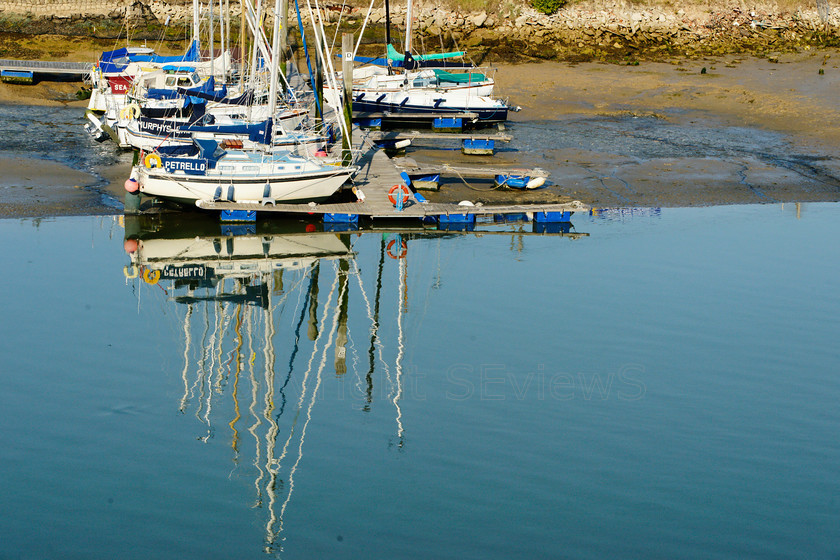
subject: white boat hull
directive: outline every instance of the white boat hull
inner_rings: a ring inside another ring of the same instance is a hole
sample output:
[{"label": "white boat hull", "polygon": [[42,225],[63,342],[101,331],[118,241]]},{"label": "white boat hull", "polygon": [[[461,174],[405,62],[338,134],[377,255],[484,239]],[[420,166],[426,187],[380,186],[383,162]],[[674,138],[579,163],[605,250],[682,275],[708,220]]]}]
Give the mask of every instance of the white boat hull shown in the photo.
[{"label": "white boat hull", "polygon": [[[250,203],[268,201],[288,203],[301,203],[322,201],[336,193],[357,168],[328,167],[322,171],[299,174],[271,175],[256,175],[247,177],[224,175],[220,173],[201,175],[188,175],[177,172],[171,173],[158,169],[148,169],[138,165],[136,173],[141,193],[152,196],[184,203],[194,203],[200,200],[212,200],[220,193],[223,200],[234,202],[246,202]],[[270,186],[266,194],[266,185]]]}]

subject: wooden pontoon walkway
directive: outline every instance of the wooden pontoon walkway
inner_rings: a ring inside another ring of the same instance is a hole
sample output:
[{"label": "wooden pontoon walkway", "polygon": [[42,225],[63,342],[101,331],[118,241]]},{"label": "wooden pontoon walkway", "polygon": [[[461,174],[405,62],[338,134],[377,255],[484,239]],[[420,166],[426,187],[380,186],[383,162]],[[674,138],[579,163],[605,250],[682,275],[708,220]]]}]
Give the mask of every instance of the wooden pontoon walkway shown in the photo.
[{"label": "wooden pontoon walkway", "polygon": [[264,204],[260,202],[246,203],[237,203],[203,200],[196,203],[198,207],[205,210],[228,211],[237,210],[294,214],[312,214],[350,216],[363,216],[373,219],[400,220],[419,220],[431,218],[472,215],[527,214],[575,212],[589,209],[578,201],[554,204],[542,204],[467,206],[456,204],[430,203],[420,203],[411,198],[403,210],[397,210],[388,198],[389,191],[394,185],[405,184],[395,165],[382,150],[370,149],[365,151],[359,163],[361,167],[354,180],[355,186],[364,193],[364,202],[313,204]]},{"label": "wooden pontoon walkway", "polygon": [[52,61],[41,61],[0,59],[0,71],[31,72],[41,74],[58,74],[73,75],[83,77],[88,75],[93,67],[92,63]]}]

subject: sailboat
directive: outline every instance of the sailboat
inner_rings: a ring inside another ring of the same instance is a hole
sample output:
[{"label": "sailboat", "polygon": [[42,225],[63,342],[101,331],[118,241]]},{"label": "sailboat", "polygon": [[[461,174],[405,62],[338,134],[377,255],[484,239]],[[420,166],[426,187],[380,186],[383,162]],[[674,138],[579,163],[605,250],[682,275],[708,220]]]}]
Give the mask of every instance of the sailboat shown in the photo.
[{"label": "sailboat", "polygon": [[[241,143],[233,143],[215,138],[200,138],[193,135],[191,147],[186,151],[161,147],[144,157],[133,171],[126,188],[136,188],[140,193],[181,203],[192,204],[202,200],[214,200],[270,204],[279,202],[290,203],[320,202],[332,196],[357,171],[357,167],[296,155],[292,151],[267,149],[264,145],[248,149]],[[278,106],[278,85],[280,18],[275,18],[274,43],[270,52],[264,51],[262,55],[269,64],[269,114],[275,114]],[[280,0],[275,7],[275,13],[280,13]],[[265,44],[264,37],[258,37],[257,43]],[[255,27],[251,29],[256,34],[262,30]]]},{"label": "sailboat", "polygon": [[[145,47],[126,47],[103,52],[91,71],[90,78],[93,87],[88,105],[86,131],[99,142],[111,137],[122,147],[129,147],[125,140],[124,131],[119,130],[127,120],[125,110],[132,101],[129,96],[138,80],[150,73],[160,74],[165,68],[171,74],[179,74],[164,86],[174,92],[177,87],[195,87],[212,80],[224,81],[230,74],[233,68],[230,51],[223,51],[219,57],[215,57],[212,44],[212,0],[209,4],[211,8],[210,20],[211,34],[209,60],[202,60],[199,37],[200,9],[200,0],[193,0],[193,24],[191,45],[183,55],[163,56],[155,54],[152,49]],[[99,115],[104,115],[100,120]]]},{"label": "sailboat", "polygon": [[354,166],[339,166],[296,155],[286,150],[271,152],[228,147],[214,139],[194,139],[193,143],[198,153],[183,155],[170,155],[163,148],[144,156],[142,164],[135,165],[130,179],[136,182],[140,193],[189,205],[201,200],[210,200],[267,204],[320,202],[332,196],[359,169]]},{"label": "sailboat", "polygon": [[[353,70],[352,104],[354,113],[393,113],[408,116],[439,115],[473,113],[477,124],[489,124],[507,121],[509,110],[519,110],[503,101],[492,97],[495,81],[485,72],[479,71],[468,63],[452,62],[453,58],[463,57],[466,53],[462,51],[430,54],[412,54],[411,9],[411,0],[408,0],[404,54],[400,54],[391,44],[390,33],[390,16],[386,0],[386,58],[353,57],[355,61],[368,64]],[[463,72],[449,71],[459,67]]]}]

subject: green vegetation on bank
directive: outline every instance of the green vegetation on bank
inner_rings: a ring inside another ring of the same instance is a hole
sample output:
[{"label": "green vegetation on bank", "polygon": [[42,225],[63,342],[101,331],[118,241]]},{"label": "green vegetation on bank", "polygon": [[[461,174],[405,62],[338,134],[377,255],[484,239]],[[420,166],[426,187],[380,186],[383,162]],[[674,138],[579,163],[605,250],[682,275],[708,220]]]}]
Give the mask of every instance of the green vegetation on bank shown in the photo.
[{"label": "green vegetation on bank", "polygon": [[565,4],[565,0],[530,0],[532,7],[541,13],[550,15],[554,13],[558,10]]}]

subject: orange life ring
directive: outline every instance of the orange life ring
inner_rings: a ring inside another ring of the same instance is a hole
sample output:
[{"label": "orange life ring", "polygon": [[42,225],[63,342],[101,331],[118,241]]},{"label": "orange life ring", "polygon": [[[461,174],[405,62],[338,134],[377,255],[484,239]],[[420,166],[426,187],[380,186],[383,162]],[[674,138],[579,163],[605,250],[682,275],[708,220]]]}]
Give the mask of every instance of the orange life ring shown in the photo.
[{"label": "orange life ring", "polygon": [[[392,205],[397,206],[397,196],[402,197],[402,205],[404,206],[408,200],[411,194],[410,189],[405,185],[401,184],[397,184],[392,186],[388,193],[388,198]],[[395,194],[399,191],[400,194]]]},{"label": "orange life ring", "polygon": [[401,240],[399,253],[396,254],[392,251],[396,244],[396,239],[392,239],[387,246],[387,252],[389,256],[393,259],[401,259],[406,257],[407,251],[407,244],[405,240]]}]

